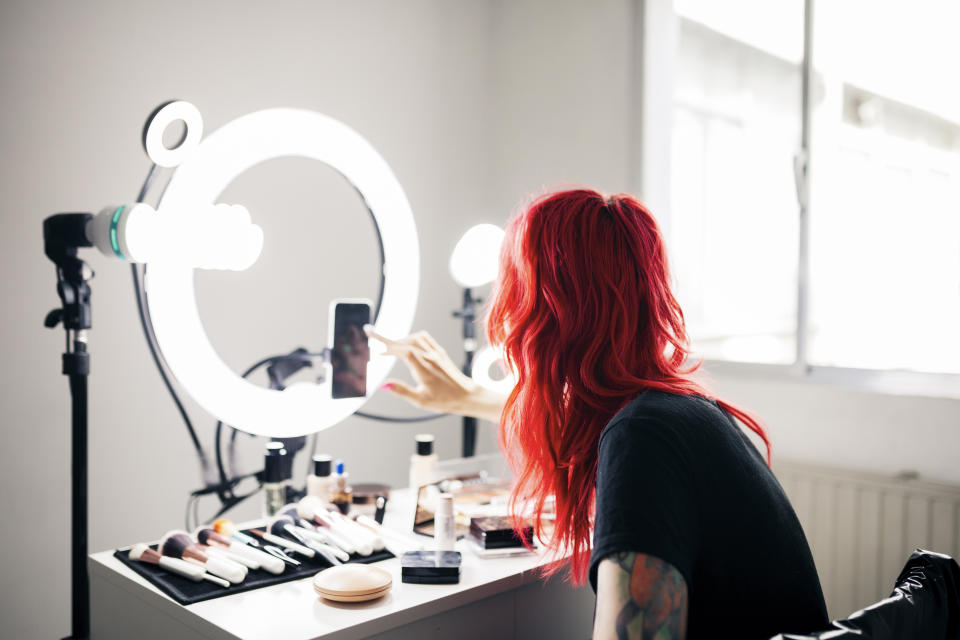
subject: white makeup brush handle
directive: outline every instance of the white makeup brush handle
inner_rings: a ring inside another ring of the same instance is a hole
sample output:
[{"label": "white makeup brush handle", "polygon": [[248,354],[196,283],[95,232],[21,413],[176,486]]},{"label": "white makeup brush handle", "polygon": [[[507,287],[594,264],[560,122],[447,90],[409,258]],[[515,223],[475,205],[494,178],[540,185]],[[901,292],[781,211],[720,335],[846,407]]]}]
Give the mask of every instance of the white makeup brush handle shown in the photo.
[{"label": "white makeup brush handle", "polygon": [[266,531],[263,535],[264,540],[280,547],[290,549],[298,553],[307,557],[312,558],[315,556],[315,552],[311,549],[293,541],[280,537]]},{"label": "white makeup brush handle", "polygon": [[190,563],[177,558],[162,556],[158,563],[161,568],[194,581],[198,581],[202,580],[206,570],[201,566]]},{"label": "white makeup brush handle", "polygon": [[302,530],[303,535],[309,540],[314,548],[330,560],[326,554],[331,553],[337,558],[346,563],[350,557],[349,553],[332,542],[328,536],[326,536],[324,530],[320,530]]},{"label": "white makeup brush handle", "polygon": [[340,549],[315,541],[310,541],[314,545],[313,547],[320,555],[333,565],[338,565],[349,560],[350,556]]},{"label": "white makeup brush handle", "polygon": [[333,533],[328,527],[321,527],[315,530],[307,530],[303,534],[320,542],[340,549],[348,555],[357,552],[356,546],[351,541]]},{"label": "white makeup brush handle", "polygon": [[386,538],[390,539],[392,543],[402,545],[409,545],[409,540],[391,530],[384,527],[373,519],[363,515],[359,515],[356,520],[357,524],[375,533],[382,539]]},{"label": "white makeup brush handle", "polygon": [[354,521],[348,518],[341,520],[341,525],[354,532],[354,537],[359,537],[371,545],[373,551],[379,551],[383,549],[385,545],[380,536]]},{"label": "white makeup brush handle", "polygon": [[230,582],[209,573],[204,573],[201,577],[205,580],[212,582],[221,586],[225,588],[229,588]]},{"label": "white makeup brush handle", "polygon": [[267,571],[276,575],[282,574],[286,565],[282,560],[262,551],[248,546],[238,541],[233,541],[230,548],[230,552],[240,556],[244,556],[258,563],[260,567]]},{"label": "white makeup brush handle", "polygon": [[242,555],[235,553],[231,550],[210,546],[205,552],[209,556],[214,556],[225,559],[230,560],[245,566],[249,569],[260,569],[260,564],[256,561],[248,558]]},{"label": "white makeup brush handle", "polygon": [[373,550],[371,539],[365,531],[355,531],[343,522],[339,521],[334,521],[333,526],[330,531],[331,536],[338,536],[343,539],[349,540],[356,548],[356,552],[362,556],[368,556],[372,554]]},{"label": "white makeup brush handle", "polygon": [[333,527],[325,531],[339,546],[341,541],[346,541],[354,550],[354,552],[366,557],[372,553],[372,546],[366,541],[353,535],[353,533],[338,523],[334,523]]},{"label": "white makeup brush handle", "polygon": [[207,571],[223,578],[234,584],[239,584],[245,579],[247,572],[246,567],[231,560],[215,556],[208,556],[208,560],[205,564]]}]

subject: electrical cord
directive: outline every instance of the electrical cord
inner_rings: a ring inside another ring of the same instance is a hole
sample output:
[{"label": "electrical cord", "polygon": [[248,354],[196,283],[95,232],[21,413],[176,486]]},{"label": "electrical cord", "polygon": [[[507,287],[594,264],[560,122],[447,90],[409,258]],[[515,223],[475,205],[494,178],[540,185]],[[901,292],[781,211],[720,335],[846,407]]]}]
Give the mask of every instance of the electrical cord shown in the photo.
[{"label": "electrical cord", "polygon": [[[191,441],[200,461],[201,469],[204,478],[208,480],[209,472],[209,464],[207,455],[202,446],[187,412],[170,380],[166,370],[166,364],[160,353],[146,301],[146,293],[142,283],[142,278],[139,265],[134,263],[131,268],[139,319],[152,357],[163,382],[173,401],[188,431]],[[137,204],[143,202],[159,170],[157,164],[152,164],[136,199]]]},{"label": "electrical cord", "polygon": [[[215,429],[215,461],[219,479],[222,486],[229,486],[223,493],[217,492],[223,504],[234,497],[231,492],[233,484],[232,478],[228,479],[225,468],[224,468],[221,443],[221,437],[224,424],[222,420],[218,420]],[[262,359],[243,372],[242,377],[247,378],[259,368],[285,356],[280,355],[277,355]],[[231,441],[231,448],[238,432],[236,429],[227,425],[233,431]]]}]

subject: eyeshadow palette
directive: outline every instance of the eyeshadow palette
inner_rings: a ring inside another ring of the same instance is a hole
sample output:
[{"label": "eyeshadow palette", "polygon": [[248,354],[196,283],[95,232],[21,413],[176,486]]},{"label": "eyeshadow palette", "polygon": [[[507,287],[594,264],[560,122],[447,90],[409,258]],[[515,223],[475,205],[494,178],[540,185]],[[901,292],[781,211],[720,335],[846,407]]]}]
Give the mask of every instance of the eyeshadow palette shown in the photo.
[{"label": "eyeshadow palette", "polygon": [[476,544],[483,549],[492,549],[516,547],[522,547],[530,543],[533,537],[533,526],[526,522],[519,533],[513,528],[513,520],[508,517],[499,516],[495,517],[471,517],[470,534]]}]

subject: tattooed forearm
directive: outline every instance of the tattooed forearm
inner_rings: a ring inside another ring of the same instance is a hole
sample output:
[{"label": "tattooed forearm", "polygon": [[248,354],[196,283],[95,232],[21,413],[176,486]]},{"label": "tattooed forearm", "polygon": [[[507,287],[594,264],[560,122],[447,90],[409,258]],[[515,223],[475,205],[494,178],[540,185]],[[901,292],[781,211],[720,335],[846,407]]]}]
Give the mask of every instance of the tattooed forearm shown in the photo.
[{"label": "tattooed forearm", "polygon": [[[596,629],[598,637],[615,637],[621,640],[646,639],[681,640],[685,637],[687,618],[687,586],[681,574],[671,565],[655,557],[631,552],[623,552],[609,556],[601,563],[598,583],[598,598],[607,602],[598,602],[598,615]],[[601,619],[601,614],[608,620]]]}]

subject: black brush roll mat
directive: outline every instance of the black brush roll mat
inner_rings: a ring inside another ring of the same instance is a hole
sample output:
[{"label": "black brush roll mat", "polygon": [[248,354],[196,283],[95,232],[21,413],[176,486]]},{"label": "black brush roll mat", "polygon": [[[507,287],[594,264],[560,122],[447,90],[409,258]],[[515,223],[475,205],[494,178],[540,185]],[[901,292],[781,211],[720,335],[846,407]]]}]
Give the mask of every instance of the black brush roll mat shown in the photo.
[{"label": "black brush roll mat", "polygon": [[[313,559],[306,558],[297,554],[287,554],[301,562],[300,566],[286,564],[284,573],[275,575],[262,569],[248,571],[246,579],[240,584],[232,584],[226,588],[205,580],[194,582],[181,576],[168,572],[157,565],[131,560],[129,556],[129,547],[115,551],[114,556],[159,589],[182,605],[188,605],[215,598],[313,576],[321,570],[331,566],[329,562],[318,556]],[[392,553],[385,549],[365,557],[355,554],[351,556],[349,563],[364,563],[368,564],[395,557]],[[150,545],[155,549],[157,545]]]}]

